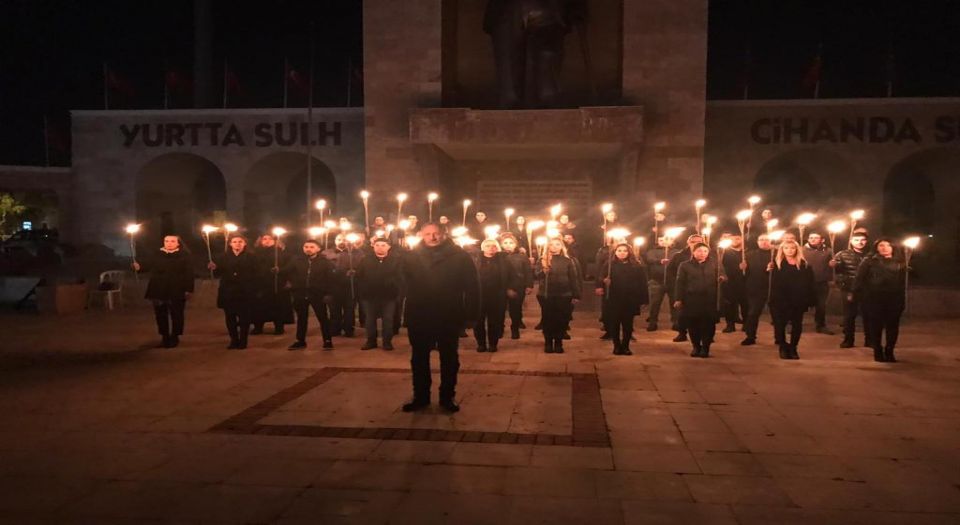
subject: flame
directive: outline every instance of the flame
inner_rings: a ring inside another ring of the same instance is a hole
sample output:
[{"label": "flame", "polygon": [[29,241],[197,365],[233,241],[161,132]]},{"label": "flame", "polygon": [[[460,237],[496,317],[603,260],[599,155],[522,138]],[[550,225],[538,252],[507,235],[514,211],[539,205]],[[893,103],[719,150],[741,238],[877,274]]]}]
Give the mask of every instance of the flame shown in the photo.
[{"label": "flame", "polygon": [[206,235],[208,235],[213,232],[217,231],[220,228],[210,225],[203,225],[201,229],[202,233]]},{"label": "flame", "polygon": [[435,192],[430,192],[427,197],[428,201],[429,202],[433,202],[438,199],[439,195]]},{"label": "flame", "polygon": [[911,250],[915,250],[919,246],[920,242],[920,237],[916,236],[906,238],[903,242],[903,246]]},{"label": "flame", "polygon": [[664,202],[658,202],[654,204],[654,211],[659,213],[660,212],[665,209],[666,203]]},{"label": "flame", "polygon": [[752,215],[752,210],[747,209],[741,210],[736,214],[736,219],[741,222],[747,221]]},{"label": "flame", "polygon": [[273,235],[277,237],[280,237],[286,234],[287,230],[285,228],[277,226],[278,227],[275,227],[271,230]]},{"label": "flame", "polygon": [[327,204],[326,200],[322,199],[320,199],[316,201],[315,205],[316,209],[320,210],[324,210],[325,209]]},{"label": "flame", "polygon": [[126,225],[125,230],[127,234],[133,235],[139,232],[141,227],[140,224],[136,224],[132,223],[130,224]]},{"label": "flame", "polygon": [[847,228],[847,222],[840,220],[835,220],[828,224],[827,228],[829,232],[835,234],[839,233],[843,231]]}]

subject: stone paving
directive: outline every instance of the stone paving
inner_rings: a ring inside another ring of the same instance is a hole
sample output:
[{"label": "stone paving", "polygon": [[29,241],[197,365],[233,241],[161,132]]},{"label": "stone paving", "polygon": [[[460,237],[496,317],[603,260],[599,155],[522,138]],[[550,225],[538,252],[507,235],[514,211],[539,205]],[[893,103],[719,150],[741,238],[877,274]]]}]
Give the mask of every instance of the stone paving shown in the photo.
[{"label": "stone paving", "polygon": [[[335,350],[323,352],[313,331],[308,351],[286,352],[290,336],[256,335],[246,351],[228,351],[219,311],[194,305],[188,309],[187,332],[179,349],[155,348],[151,311],[141,307],[55,318],[4,312],[0,322],[0,523],[416,523],[494,524],[789,523],[960,523],[960,338],[957,320],[909,321],[903,327],[897,365],[874,363],[867,348],[840,350],[837,336],[804,333],[799,361],[780,361],[772,344],[740,348],[741,334],[719,334],[711,359],[690,359],[688,345],[671,343],[672,332],[639,333],[634,356],[616,357],[598,337],[595,312],[586,306],[578,310],[566,355],[543,354],[539,333],[527,329],[520,341],[504,341],[497,354],[478,354],[471,339],[462,340],[461,413],[451,416],[436,410],[404,415],[398,408],[409,396],[409,347],[401,334],[395,352],[358,350],[363,338],[335,339]],[[764,322],[760,340],[769,344],[771,329]]]}]

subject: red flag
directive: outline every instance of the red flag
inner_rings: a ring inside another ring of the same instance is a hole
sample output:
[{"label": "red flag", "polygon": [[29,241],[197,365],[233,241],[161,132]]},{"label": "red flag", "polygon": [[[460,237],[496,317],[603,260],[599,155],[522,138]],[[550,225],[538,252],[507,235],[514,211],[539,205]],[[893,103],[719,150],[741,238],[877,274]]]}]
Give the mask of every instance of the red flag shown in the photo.
[{"label": "red flag", "polygon": [[225,65],[224,76],[224,83],[225,89],[229,92],[233,94],[238,94],[241,92],[241,88],[238,76],[231,70]]},{"label": "red flag", "polygon": [[805,89],[813,89],[813,94],[814,98],[819,98],[822,68],[822,63],[823,47],[821,43],[818,47],[818,51],[807,71],[802,83]]},{"label": "red flag", "polygon": [[119,74],[108,66],[106,69],[106,84],[109,89],[127,97],[132,97],[135,91],[131,82],[125,77]]},{"label": "red flag", "polygon": [[187,93],[191,91],[191,82],[189,76],[177,70],[169,69],[165,75],[165,87],[172,93]]},{"label": "red flag", "polygon": [[308,79],[294,68],[290,68],[288,71],[288,77],[293,86],[300,91],[305,94],[308,92]]}]

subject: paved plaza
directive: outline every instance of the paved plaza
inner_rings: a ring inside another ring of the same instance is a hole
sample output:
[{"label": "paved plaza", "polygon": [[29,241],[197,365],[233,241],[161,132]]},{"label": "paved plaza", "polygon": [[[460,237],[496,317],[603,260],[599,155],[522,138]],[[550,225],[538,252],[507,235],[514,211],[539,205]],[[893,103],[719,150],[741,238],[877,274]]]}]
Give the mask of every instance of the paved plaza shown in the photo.
[{"label": "paved plaza", "polygon": [[[402,413],[399,406],[410,397],[409,346],[401,333],[395,352],[358,350],[364,338],[336,338],[334,351],[323,351],[314,328],[306,352],[287,352],[291,336],[252,336],[249,350],[229,351],[220,311],[197,304],[187,308],[187,332],[179,349],[157,349],[151,312],[146,305],[60,317],[2,312],[0,324],[0,523],[162,523],[327,524],[360,523],[543,524],[588,523],[592,525],[663,523],[746,524],[825,523],[848,524],[960,524],[960,338],[957,320],[908,320],[903,327],[897,365],[875,363],[868,348],[838,349],[839,337],[805,333],[798,362],[779,360],[768,323],[761,325],[760,346],[740,347],[741,333],[719,334],[710,359],[690,359],[688,344],[671,343],[672,331],[638,332],[633,356],[613,356],[608,342],[599,340],[594,306],[579,309],[565,355],[543,354],[540,333],[528,328],[520,341],[503,340],[498,353],[476,353],[473,339],[462,339],[459,397],[463,411],[451,416],[434,407],[420,414]],[[533,327],[535,310],[528,309],[527,324]]]}]

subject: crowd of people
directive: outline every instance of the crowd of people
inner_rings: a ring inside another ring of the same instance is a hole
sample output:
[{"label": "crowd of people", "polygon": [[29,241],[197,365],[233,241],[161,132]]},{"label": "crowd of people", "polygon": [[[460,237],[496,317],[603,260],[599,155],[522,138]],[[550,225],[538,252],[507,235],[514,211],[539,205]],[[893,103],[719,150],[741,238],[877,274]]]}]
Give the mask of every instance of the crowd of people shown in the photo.
[{"label": "crowd of people", "polygon": [[[430,403],[429,352],[439,350],[441,367],[440,405],[451,412],[459,409],[454,400],[460,339],[472,328],[477,352],[497,352],[509,319],[509,338],[516,340],[526,327],[523,317],[525,297],[534,293],[542,314],[535,328],[542,331],[545,353],[563,353],[574,309],[582,297],[584,282],[592,282],[601,302],[602,339],[612,341],[614,355],[631,355],[635,317],[649,304],[646,331],[657,331],[665,298],[676,342],[691,341],[691,357],[708,358],[718,322],[725,321],[724,333],[736,332],[738,323],[745,334],[742,346],[756,345],[762,312],[769,307],[774,339],[782,359],[797,359],[805,312],[812,308],[817,332],[832,334],[826,323],[826,305],[832,282],[843,298],[843,348],[853,348],[857,316],[863,318],[864,345],[873,349],[875,361],[894,362],[900,317],[904,309],[907,265],[892,239],[877,238],[869,249],[866,229],[852,231],[847,248],[834,252],[819,231],[811,231],[802,246],[795,233],[786,232],[776,245],[766,232],[749,239],[750,248],[738,232],[722,235],[724,248],[713,248],[702,234],[689,235],[682,250],[663,236],[646,248],[608,234],[589,271],[579,252],[573,223],[565,216],[552,236],[534,244],[525,230],[488,232],[483,242],[460,242],[448,220],[420,225],[410,216],[405,231],[418,231],[416,236],[404,236],[378,216],[367,231],[336,235],[333,246],[325,250],[321,240],[307,239],[295,251],[271,233],[259,236],[251,248],[243,235],[230,234],[225,252],[211,257],[207,268],[220,280],[216,305],[224,311],[230,349],[246,349],[250,336],[263,333],[269,322],[275,335],[284,334],[286,325],[296,323],[290,351],[305,350],[311,309],[318,322],[323,350],[333,350],[335,337],[355,337],[358,323],[366,337],[359,350],[394,350],[393,337],[405,326],[412,350],[414,398],[403,410],[419,410]],[[190,256],[179,237],[167,235],[162,247],[133,268],[152,273],[145,295],[153,304],[163,347],[176,347],[184,329],[184,307],[194,288],[194,276]],[[487,216],[479,212],[466,230],[483,231]],[[605,221],[604,228],[608,232],[615,221]]]}]

